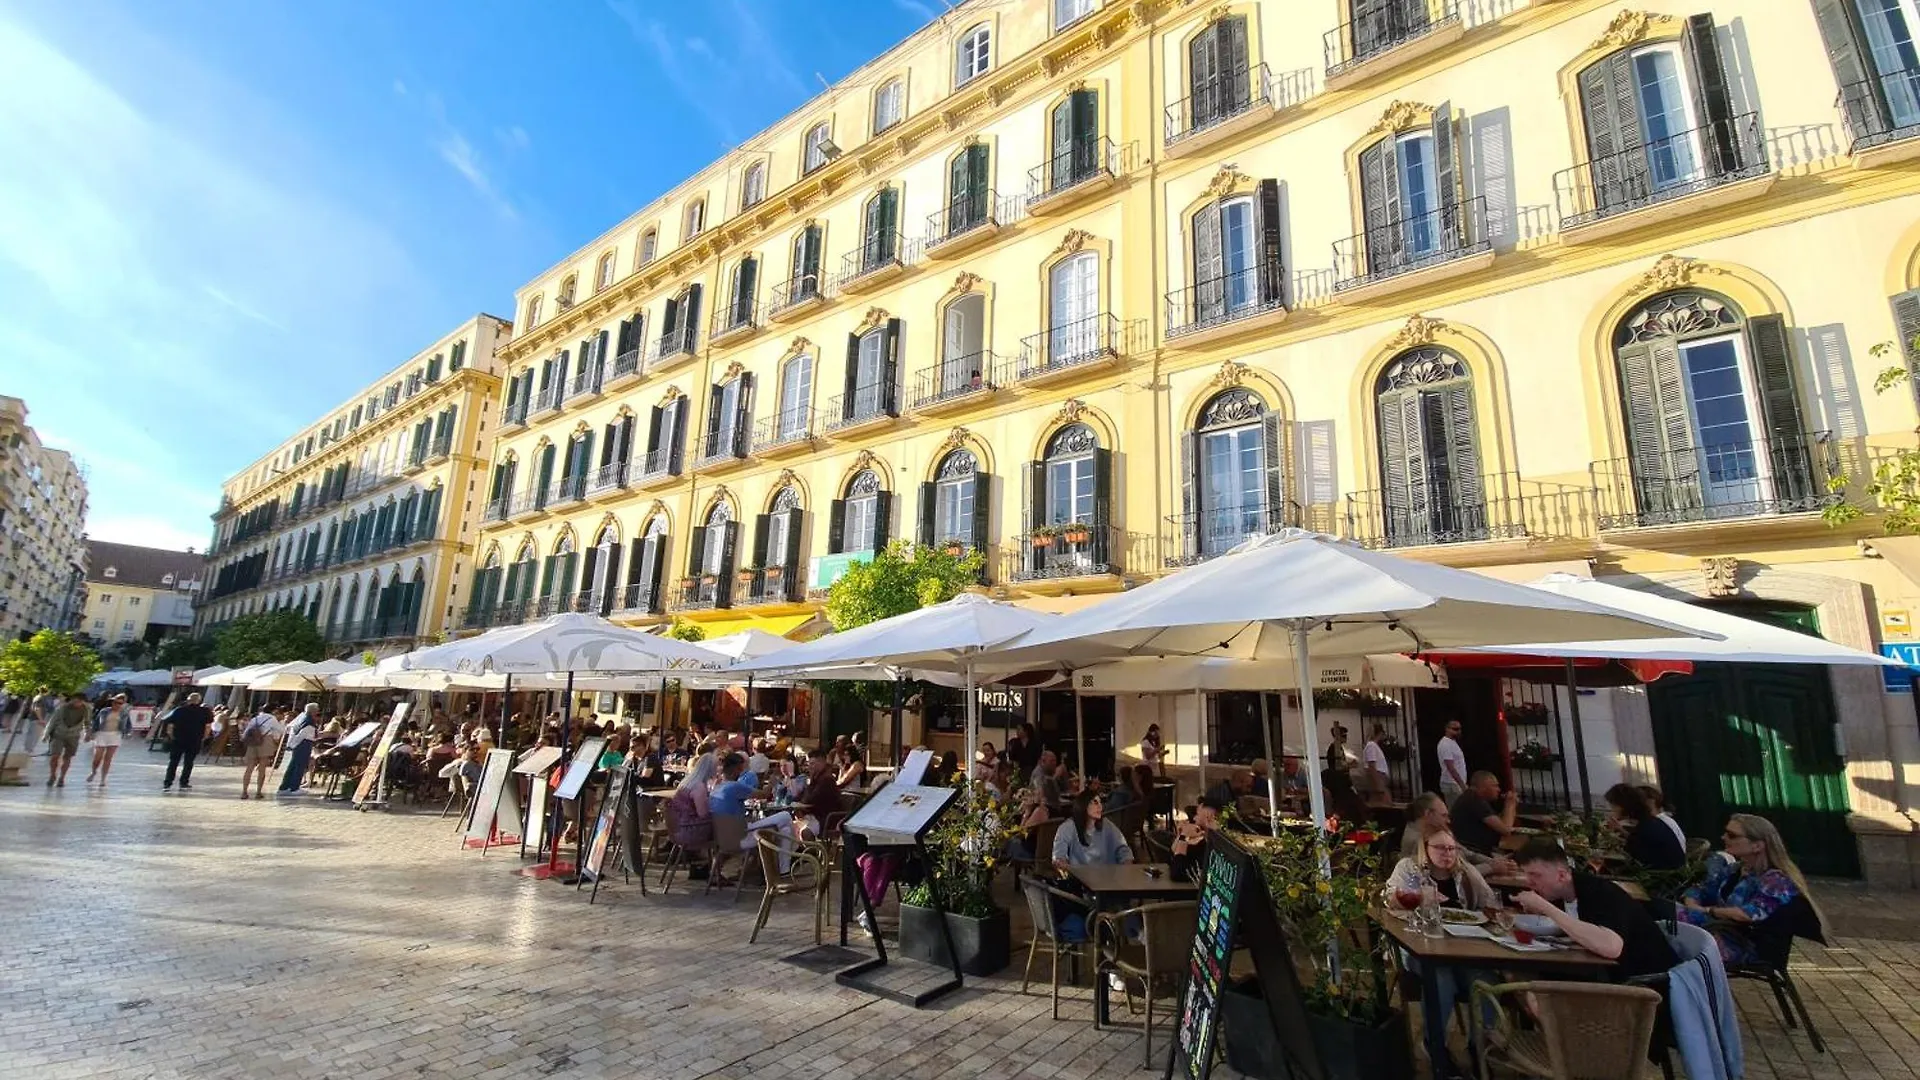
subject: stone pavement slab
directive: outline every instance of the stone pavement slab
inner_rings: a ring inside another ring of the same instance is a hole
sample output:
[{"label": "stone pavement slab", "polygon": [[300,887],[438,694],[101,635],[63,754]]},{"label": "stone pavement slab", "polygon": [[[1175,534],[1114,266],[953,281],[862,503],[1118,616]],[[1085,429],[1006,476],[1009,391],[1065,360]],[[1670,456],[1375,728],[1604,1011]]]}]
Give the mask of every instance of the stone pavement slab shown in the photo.
[{"label": "stone pavement slab", "polygon": [[[747,944],[755,898],[685,889],[646,897],[615,879],[592,906],[573,888],[520,876],[513,851],[465,852],[436,810],[361,813],[316,799],[240,801],[236,766],[201,767],[193,793],[161,794],[156,757],[127,748],[105,793],[84,786],[0,788],[0,950],[0,1079],[213,1078],[627,1077],[666,1080],[758,1080],[775,1077],[1080,1077],[1145,1074],[1137,1034],[1093,1031],[1088,991],[1070,989],[1054,1022],[1044,985],[1023,996],[1016,977],[981,980],[921,1011],[847,989],[779,958],[813,945],[806,898],[783,897],[758,944]],[[1815,1055],[1804,1033],[1781,1029],[1764,986],[1738,987],[1753,1078],[1914,1078],[1920,1057],[1920,935],[1913,896],[1878,897],[1837,887],[1820,894],[1838,940],[1797,954],[1796,974],[1831,1052]]]}]

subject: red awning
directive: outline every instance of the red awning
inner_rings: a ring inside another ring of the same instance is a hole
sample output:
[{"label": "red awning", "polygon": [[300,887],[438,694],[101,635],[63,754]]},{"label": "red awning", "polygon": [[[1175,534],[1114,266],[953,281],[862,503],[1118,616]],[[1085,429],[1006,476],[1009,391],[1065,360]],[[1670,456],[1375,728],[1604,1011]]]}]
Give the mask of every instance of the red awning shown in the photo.
[{"label": "red awning", "polygon": [[[1566,658],[1488,652],[1429,652],[1417,654],[1417,659],[1441,663],[1453,670],[1503,672],[1534,681],[1559,682],[1564,680],[1550,675],[1565,672]],[[1580,686],[1601,686],[1650,683],[1667,674],[1692,674],[1693,662],[1637,659],[1575,658],[1573,662]]]}]

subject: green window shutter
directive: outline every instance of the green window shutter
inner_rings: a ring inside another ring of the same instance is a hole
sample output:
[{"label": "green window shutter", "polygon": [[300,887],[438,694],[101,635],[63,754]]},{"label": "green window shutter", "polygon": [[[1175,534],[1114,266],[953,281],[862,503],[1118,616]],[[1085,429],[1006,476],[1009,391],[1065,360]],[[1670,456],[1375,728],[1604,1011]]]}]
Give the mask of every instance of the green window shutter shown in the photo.
[{"label": "green window shutter", "polygon": [[1854,0],[1813,0],[1813,9],[1840,94],[1840,106],[1854,139],[1886,132],[1890,126],[1890,108]]},{"label": "green window shutter", "polygon": [[1288,510],[1292,493],[1289,478],[1292,472],[1291,453],[1294,441],[1291,426],[1277,410],[1270,410],[1261,417],[1261,435],[1263,452],[1265,513],[1263,524],[1269,530],[1293,520]]},{"label": "green window shutter", "polygon": [[1638,511],[1643,518],[1700,506],[1695,441],[1687,405],[1677,341],[1668,337],[1622,347],[1617,354],[1624,417]]},{"label": "green window shutter", "polygon": [[1920,288],[1895,295],[1890,300],[1897,341],[1908,372],[1910,390],[1915,400],[1916,408],[1920,410]]},{"label": "green window shutter", "polygon": [[874,519],[872,549],[876,552],[884,551],[892,538],[892,508],[893,496],[891,491],[881,490],[874,495]]},{"label": "green window shutter", "polygon": [[1463,518],[1461,525],[1478,535],[1485,527],[1485,480],[1477,444],[1477,428],[1472,386],[1470,382],[1460,381],[1445,385],[1434,392],[1444,431],[1444,446],[1447,457],[1445,474],[1450,485],[1453,504]]},{"label": "green window shutter", "polygon": [[1420,394],[1413,390],[1395,390],[1381,394],[1377,402],[1382,473],[1381,503],[1385,519],[1382,523],[1387,537],[1398,538],[1421,535],[1426,531],[1430,505],[1425,433],[1422,421]]},{"label": "green window shutter", "polygon": [[1260,298],[1263,305],[1283,304],[1285,293],[1285,269],[1283,255],[1281,215],[1278,180],[1264,179],[1257,184],[1256,205],[1261,246],[1259,270]]},{"label": "green window shutter", "polygon": [[984,560],[992,545],[991,516],[993,501],[992,475],[982,471],[976,471],[973,478],[974,515],[971,524],[971,543],[974,550],[983,556],[983,573],[985,573]]},{"label": "green window shutter", "polygon": [[934,482],[922,482],[919,486],[919,510],[916,534],[916,542],[923,546],[930,546],[935,542],[937,486]]},{"label": "green window shutter", "polygon": [[1196,559],[1203,554],[1202,544],[1204,507],[1198,472],[1201,464],[1200,435],[1194,431],[1186,431],[1180,435],[1180,459],[1179,464],[1182,531],[1182,555],[1188,559]]},{"label": "green window shutter", "polygon": [[1192,322],[1196,325],[1205,325],[1224,317],[1226,290],[1220,207],[1217,203],[1211,203],[1198,211],[1193,218],[1193,299]]},{"label": "green window shutter", "polygon": [[845,552],[845,501],[840,499],[830,501],[829,522],[829,541],[828,548],[830,555]]},{"label": "green window shutter", "polygon": [[1363,150],[1359,158],[1365,264],[1363,270],[1368,273],[1377,273],[1395,267],[1400,262],[1401,240],[1399,226],[1403,210],[1399,185],[1396,139],[1389,135]]}]

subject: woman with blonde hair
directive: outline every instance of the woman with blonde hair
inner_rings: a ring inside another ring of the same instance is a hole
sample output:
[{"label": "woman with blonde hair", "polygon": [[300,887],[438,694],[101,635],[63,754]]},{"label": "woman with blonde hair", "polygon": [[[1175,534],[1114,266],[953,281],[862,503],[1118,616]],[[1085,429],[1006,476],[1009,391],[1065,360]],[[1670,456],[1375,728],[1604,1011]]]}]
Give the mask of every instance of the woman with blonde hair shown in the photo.
[{"label": "woman with blonde hair", "polygon": [[1758,963],[1761,959],[1755,937],[1769,929],[1764,924],[1799,897],[1806,897],[1810,907],[1813,903],[1804,876],[1792,860],[1776,827],[1767,819],[1753,814],[1732,814],[1723,833],[1723,847],[1730,859],[1710,859],[1707,880],[1685,892],[1677,917],[1707,929],[1719,944],[1723,961],[1729,965]]},{"label": "woman with blonde hair", "polygon": [[[1475,911],[1502,906],[1497,895],[1477,869],[1465,858],[1465,849],[1448,828],[1425,829],[1415,856],[1401,858],[1389,878],[1394,893],[1423,896],[1428,888],[1436,889],[1439,906]],[[1423,1008],[1425,1043],[1434,1077],[1449,1077],[1467,1075],[1453,1061],[1448,1046],[1448,1028],[1456,1003],[1470,999],[1474,982],[1498,982],[1492,972],[1470,967],[1442,966],[1435,972],[1436,978],[1424,981]],[[1419,960],[1404,956],[1409,970],[1418,971]],[[1493,1018],[1485,1015],[1482,1022],[1490,1026]]]}]

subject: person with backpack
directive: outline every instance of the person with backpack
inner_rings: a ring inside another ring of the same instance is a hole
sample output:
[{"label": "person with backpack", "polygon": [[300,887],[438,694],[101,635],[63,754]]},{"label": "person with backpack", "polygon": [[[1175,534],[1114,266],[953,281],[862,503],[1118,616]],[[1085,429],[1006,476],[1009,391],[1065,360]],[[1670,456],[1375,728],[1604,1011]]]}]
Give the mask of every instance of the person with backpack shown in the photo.
[{"label": "person with backpack", "polygon": [[[264,785],[279,749],[280,741],[286,730],[282,719],[263,704],[262,709],[242,728],[240,737],[243,757],[243,773],[240,799],[248,799],[248,783],[253,782],[253,798],[264,799]],[[284,706],[278,711],[283,714],[291,710]]]},{"label": "person with backpack", "polygon": [[278,793],[283,794],[297,794],[301,789],[316,738],[320,729],[320,705],[310,701],[305,706],[299,718],[293,722],[286,735],[286,743],[289,753],[288,763]]},{"label": "person with backpack", "polygon": [[122,693],[116,695],[95,713],[91,726],[92,756],[87,782],[92,784],[97,776],[100,783],[105,784],[113,760],[124,737],[132,733],[133,727],[131,712],[126,694]]}]

